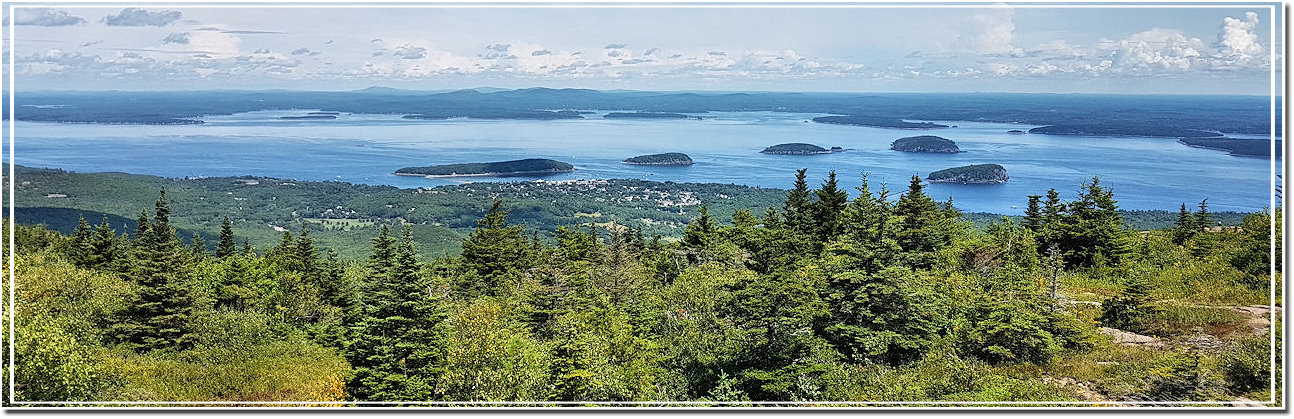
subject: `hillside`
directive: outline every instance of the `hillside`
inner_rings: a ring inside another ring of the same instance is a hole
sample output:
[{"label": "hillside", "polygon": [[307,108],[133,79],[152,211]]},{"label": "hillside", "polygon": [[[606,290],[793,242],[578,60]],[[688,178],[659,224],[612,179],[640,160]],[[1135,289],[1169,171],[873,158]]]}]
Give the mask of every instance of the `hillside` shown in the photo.
[{"label": "hillside", "polygon": [[395,175],[412,176],[444,177],[465,176],[496,176],[500,177],[513,176],[550,174],[572,172],[576,169],[568,163],[547,159],[522,159],[499,162],[450,164],[420,167],[407,167],[396,170]]}]

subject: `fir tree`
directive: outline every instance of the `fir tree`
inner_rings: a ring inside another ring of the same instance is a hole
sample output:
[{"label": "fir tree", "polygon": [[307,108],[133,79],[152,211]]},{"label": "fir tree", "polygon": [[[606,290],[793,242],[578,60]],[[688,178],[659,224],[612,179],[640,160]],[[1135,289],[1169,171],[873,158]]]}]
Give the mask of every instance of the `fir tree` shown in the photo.
[{"label": "fir tree", "polygon": [[1207,201],[1207,197],[1198,204],[1198,209],[1194,215],[1194,221],[1199,230],[1202,231],[1206,228],[1212,226],[1213,222],[1213,218],[1211,214],[1208,210]]},{"label": "fir tree", "polygon": [[99,269],[122,273],[124,266],[122,265],[125,255],[121,245],[121,241],[111,227],[105,215],[91,237],[89,244],[89,258],[85,262],[85,267],[92,269]]},{"label": "fir tree", "polygon": [[91,257],[91,242],[93,233],[90,226],[83,216],[79,218],[78,225],[71,238],[69,253],[70,258],[75,265],[86,268]]},{"label": "fir tree", "polygon": [[1146,320],[1152,316],[1160,310],[1151,303],[1150,286],[1145,279],[1138,277],[1132,277],[1121,292],[1108,300],[1102,303],[1102,313],[1100,319],[1101,323],[1109,327],[1137,332],[1144,330]]},{"label": "fir tree", "polygon": [[810,192],[807,185],[806,178],[807,169],[801,169],[797,171],[795,184],[793,189],[787,193],[787,198],[784,207],[784,217],[786,226],[793,230],[806,233],[812,231]]},{"label": "fir tree", "polygon": [[813,222],[816,229],[816,235],[818,243],[826,243],[839,232],[839,218],[847,203],[848,195],[845,190],[838,189],[837,178],[834,170],[829,172],[829,176],[815,193],[817,200],[812,206],[813,211]]},{"label": "fir tree", "polygon": [[196,259],[200,259],[207,256],[207,248],[206,243],[199,233],[195,232],[190,243],[189,254]]},{"label": "fir tree", "polygon": [[386,275],[377,277],[368,290],[362,315],[352,328],[347,357],[355,372],[347,387],[350,395],[359,400],[400,401],[423,401],[436,399],[438,395],[436,381],[443,369],[447,308],[432,283],[419,275],[420,269],[415,254],[411,230],[407,226],[399,243],[390,242],[388,237],[375,241],[374,254],[369,261],[387,259],[390,263],[384,270]]},{"label": "fir tree", "polygon": [[519,277],[524,267],[530,264],[533,242],[524,235],[522,226],[510,226],[506,223],[508,212],[502,208],[502,202],[496,199],[484,218],[478,222],[478,227],[462,244],[462,258],[463,266],[477,277],[458,284],[477,291],[464,290],[474,293],[484,290],[493,290]]},{"label": "fir tree", "polygon": [[215,256],[219,258],[225,258],[236,253],[236,248],[235,239],[232,230],[231,222],[227,216],[225,216],[222,221],[218,244],[216,249]]},{"label": "fir tree", "polygon": [[1028,195],[1028,202],[1024,217],[1022,221],[1022,226],[1028,229],[1035,234],[1042,232],[1043,220],[1043,215],[1040,203],[1041,195]]},{"label": "fir tree", "polygon": [[193,335],[188,330],[193,308],[193,299],[184,281],[186,274],[182,247],[169,223],[169,208],[163,189],[155,206],[155,216],[150,224],[146,219],[136,238],[138,257],[132,275],[136,282],[138,292],[113,329],[114,336],[119,340],[141,351],[169,348],[181,349],[192,343]]},{"label": "fir tree", "polygon": [[1174,244],[1183,245],[1197,233],[1196,226],[1196,219],[1193,214],[1188,211],[1185,203],[1182,202],[1177,219],[1172,230],[1172,240]]}]

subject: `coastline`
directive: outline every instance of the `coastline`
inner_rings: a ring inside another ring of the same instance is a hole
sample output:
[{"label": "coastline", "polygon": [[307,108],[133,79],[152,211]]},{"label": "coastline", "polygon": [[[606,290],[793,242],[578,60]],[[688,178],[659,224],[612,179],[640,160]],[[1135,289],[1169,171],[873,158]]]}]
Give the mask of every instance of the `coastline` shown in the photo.
[{"label": "coastline", "polygon": [[470,177],[507,177],[518,176],[541,175],[564,173],[570,173],[575,171],[576,169],[568,170],[553,170],[531,171],[505,172],[492,172],[465,174],[458,174],[438,175],[410,173],[394,172],[393,174],[398,176],[421,177],[430,179],[441,178]]}]

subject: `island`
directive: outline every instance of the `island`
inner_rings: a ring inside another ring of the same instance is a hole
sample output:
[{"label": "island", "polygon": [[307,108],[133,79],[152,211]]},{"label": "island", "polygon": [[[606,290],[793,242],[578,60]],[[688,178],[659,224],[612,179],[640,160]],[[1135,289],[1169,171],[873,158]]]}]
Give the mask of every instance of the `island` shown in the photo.
[{"label": "island", "polygon": [[954,141],[942,137],[925,135],[927,136],[918,136],[901,138],[891,143],[891,150],[907,152],[928,153],[957,153],[962,152],[958,147]]},{"label": "island", "polygon": [[[1228,152],[1231,156],[1270,158],[1272,142],[1268,140],[1258,139],[1243,139],[1224,137],[1214,137],[1212,138],[1187,138],[1179,139],[1178,142],[1187,146]],[[1282,149],[1281,141],[1274,141],[1278,157]]]},{"label": "island", "polygon": [[339,115],[340,113],[341,112],[331,111],[316,111],[314,112],[310,112],[306,114],[308,115]]},{"label": "island", "polygon": [[277,119],[284,120],[333,120],[337,118],[335,115],[327,114],[329,115],[320,115],[310,114],[312,115],[298,116],[282,116]]},{"label": "island", "polygon": [[407,167],[396,170],[394,174],[404,176],[418,176],[432,178],[443,177],[488,176],[500,177],[515,176],[542,175],[573,172],[575,169],[571,164],[549,159],[522,159],[509,161],[482,163],[451,164],[421,167]]},{"label": "island", "polygon": [[1026,134],[1026,132],[1022,130],[1018,130],[1012,129],[1014,130],[1009,130],[1005,133],[1015,135],[1021,135]]},{"label": "island", "polygon": [[623,160],[622,163],[634,165],[657,166],[686,166],[694,164],[693,160],[688,155],[681,153],[672,152],[667,153],[644,155],[638,156]]},{"label": "island", "polygon": [[997,164],[978,164],[958,167],[941,170],[930,173],[926,178],[932,183],[951,183],[974,184],[999,184],[1006,183],[1009,178],[1005,168]]},{"label": "island", "polygon": [[443,120],[453,118],[462,118],[498,120],[548,120],[571,119],[584,119],[578,111],[566,110],[557,111],[537,110],[495,109],[480,109],[460,110],[444,109],[422,113],[403,115],[402,119],[423,120]]},{"label": "island", "polygon": [[891,118],[867,116],[847,115],[849,116],[826,116],[813,118],[813,122],[833,124],[858,126],[882,128],[907,129],[929,129],[946,128],[950,126],[928,122],[910,122],[895,118]]},{"label": "island", "polygon": [[1105,123],[1101,124],[1063,125],[1044,126],[1031,129],[1027,133],[1036,134],[1063,135],[1117,137],[1166,137],[1189,138],[1200,138],[1221,137],[1222,133],[1195,129],[1190,129],[1151,123]]},{"label": "island", "polygon": [[760,152],[764,154],[789,155],[801,155],[828,154],[844,150],[838,147],[834,147],[830,150],[816,145],[804,143],[786,143],[768,147]]},{"label": "island", "polygon": [[602,117],[606,119],[696,119],[700,121],[701,117],[696,117],[684,114],[667,112],[649,112],[641,111],[639,112],[611,112]]}]

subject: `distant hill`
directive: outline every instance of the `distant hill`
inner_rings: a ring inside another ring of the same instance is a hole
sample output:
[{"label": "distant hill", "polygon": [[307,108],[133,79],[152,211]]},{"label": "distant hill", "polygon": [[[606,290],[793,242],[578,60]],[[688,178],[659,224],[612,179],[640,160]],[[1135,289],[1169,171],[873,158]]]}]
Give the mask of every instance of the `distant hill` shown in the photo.
[{"label": "distant hill", "polygon": [[407,176],[421,176],[442,177],[465,176],[515,176],[548,174],[572,172],[576,169],[568,163],[547,159],[523,159],[509,161],[482,163],[451,164],[420,167],[406,167],[398,170],[393,174]]},{"label": "distant hill", "polygon": [[634,165],[663,166],[685,166],[694,164],[693,160],[688,155],[681,153],[662,153],[660,154],[642,155],[623,160],[623,163]]},{"label": "distant hill", "polygon": [[702,119],[699,117],[695,117],[684,114],[665,112],[612,112],[605,115],[604,118],[609,119]]},{"label": "distant hill", "polygon": [[959,153],[961,151],[954,141],[944,138],[936,136],[917,136],[913,137],[905,137],[894,141],[891,145],[892,150],[908,152],[933,153]]},{"label": "distant hill", "polygon": [[760,152],[764,154],[787,155],[798,155],[827,154],[834,152],[816,145],[804,143],[786,143],[768,147]]},{"label": "distant hill", "polygon": [[997,184],[1006,183],[1009,177],[1004,167],[997,164],[979,164],[952,168],[936,171],[929,174],[926,178],[933,183],[952,183],[975,184]]}]

